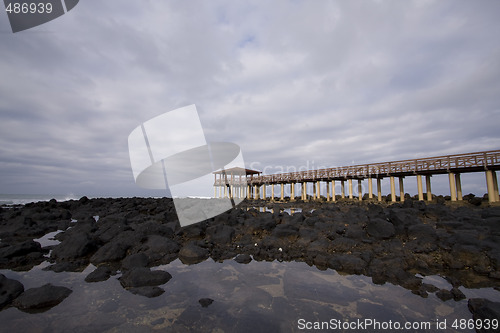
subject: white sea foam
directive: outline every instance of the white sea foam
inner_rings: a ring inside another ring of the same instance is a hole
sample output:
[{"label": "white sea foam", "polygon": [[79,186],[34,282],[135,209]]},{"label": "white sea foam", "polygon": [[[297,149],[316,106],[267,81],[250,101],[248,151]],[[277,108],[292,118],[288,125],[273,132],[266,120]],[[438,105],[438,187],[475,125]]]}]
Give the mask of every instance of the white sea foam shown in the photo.
[{"label": "white sea foam", "polygon": [[34,202],[46,201],[50,201],[52,199],[59,201],[77,200],[80,198],[72,194],[63,195],[45,194],[0,194],[0,205],[23,205]]}]

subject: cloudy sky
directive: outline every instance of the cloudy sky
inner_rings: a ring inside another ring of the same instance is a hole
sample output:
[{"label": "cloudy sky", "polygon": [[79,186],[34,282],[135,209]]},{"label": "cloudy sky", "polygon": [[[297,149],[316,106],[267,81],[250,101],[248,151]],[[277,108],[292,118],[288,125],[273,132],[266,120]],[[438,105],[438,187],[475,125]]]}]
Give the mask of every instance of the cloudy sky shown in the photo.
[{"label": "cloudy sky", "polygon": [[[335,166],[500,149],[500,1],[280,1],[170,1],[86,0],[60,18],[32,29],[12,34],[5,11],[0,14],[0,193],[49,193],[97,196],[129,196],[154,194],[135,185],[129,160],[127,139],[132,130],[145,121],[168,111],[196,103],[207,140],[233,142],[240,145],[247,166],[271,173],[288,168]],[[463,175],[464,192],[485,193],[484,174]],[[433,190],[447,194],[447,177],[434,177]],[[407,178],[407,192],[412,192],[414,178]]]}]

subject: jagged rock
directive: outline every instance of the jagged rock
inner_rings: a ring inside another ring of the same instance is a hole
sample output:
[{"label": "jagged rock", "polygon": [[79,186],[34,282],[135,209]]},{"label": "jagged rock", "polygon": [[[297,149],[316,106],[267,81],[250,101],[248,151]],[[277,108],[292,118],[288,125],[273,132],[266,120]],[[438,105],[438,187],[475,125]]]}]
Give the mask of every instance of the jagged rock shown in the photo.
[{"label": "jagged rock", "polygon": [[18,297],[14,300],[12,304],[19,309],[24,311],[37,310],[47,310],[59,304],[73,292],[69,289],[61,286],[54,286],[51,284],[47,284],[37,288],[32,288],[25,291]]},{"label": "jagged rock", "polygon": [[236,256],[234,260],[239,263],[242,264],[247,264],[251,262],[252,261],[252,257],[248,254],[238,254],[240,255]]},{"label": "jagged rock", "polygon": [[[491,321],[495,319],[498,320],[500,317],[500,302],[493,302],[489,300],[480,298],[472,298],[474,299],[469,299],[468,304],[469,311],[473,314],[473,320],[480,320],[485,321],[485,319],[489,319],[491,324]],[[492,328],[486,329],[484,327],[480,329],[476,329],[477,333],[489,332],[493,332]]]},{"label": "jagged rock", "polygon": [[124,258],[127,254],[127,250],[133,246],[137,242],[139,242],[140,238],[134,231],[124,231],[114,238],[108,243],[101,247],[91,258],[91,263],[98,264],[106,262],[115,262],[120,260]]},{"label": "jagged rock", "polygon": [[203,298],[199,300],[200,305],[205,308],[212,304],[214,300],[209,298]]},{"label": "jagged rock", "polygon": [[336,255],[328,260],[328,266],[333,269],[344,272],[354,274],[361,274],[365,271],[367,264],[365,261],[358,257],[351,255],[343,254],[339,254],[341,255]]},{"label": "jagged rock", "polygon": [[457,288],[452,288],[451,292],[455,301],[458,301],[466,298],[462,291],[461,291]]},{"label": "jagged rock", "polygon": [[74,233],[69,237],[66,238],[58,245],[52,250],[51,257],[53,258],[65,260],[73,259],[82,257],[87,255],[94,251],[96,247],[95,241],[86,233]]},{"label": "jagged rock", "polygon": [[10,279],[6,277],[2,274],[0,274],[0,309],[9,304],[18,296],[25,290],[23,284],[16,280]]},{"label": "jagged rock", "polygon": [[219,244],[226,244],[231,242],[235,233],[235,232],[234,228],[226,225],[215,225],[217,226],[208,227],[206,231],[207,234],[212,242]]},{"label": "jagged rock", "polygon": [[453,295],[451,291],[444,289],[442,289],[436,292],[436,296],[442,300],[443,301],[447,301],[453,298]]},{"label": "jagged rock", "polygon": [[87,282],[97,282],[104,281],[108,280],[111,275],[112,275],[114,271],[109,267],[104,265],[105,266],[100,266],[95,269],[95,270],[86,276],[85,281]]},{"label": "jagged rock", "polygon": [[137,253],[128,256],[124,259],[122,261],[122,269],[125,270],[129,270],[140,267],[146,267],[148,264],[148,257],[143,253]]},{"label": "jagged rock", "polygon": [[121,285],[125,288],[135,287],[156,286],[163,284],[168,282],[172,277],[168,272],[159,270],[152,271],[148,268],[143,267],[139,267],[125,272],[119,279]]},{"label": "jagged rock", "polygon": [[27,241],[20,243],[7,246],[0,248],[0,258],[7,258],[9,259],[14,257],[23,256],[33,252],[41,252],[42,250],[41,245],[37,242],[31,241]]},{"label": "jagged rock", "polygon": [[275,227],[275,228],[272,233],[272,236],[279,238],[294,237],[298,236],[298,227],[292,224],[280,224]]},{"label": "jagged rock", "polygon": [[387,239],[393,237],[395,234],[395,228],[393,224],[385,220],[378,218],[376,218],[369,221],[366,228],[367,233],[372,237],[379,239]]},{"label": "jagged rock", "polygon": [[179,259],[185,264],[193,264],[201,262],[205,260],[209,257],[209,252],[208,250],[197,245],[191,242],[181,248],[179,252]]},{"label": "jagged rock", "polygon": [[175,258],[180,249],[179,245],[176,241],[169,238],[158,235],[150,235],[147,240],[136,250],[132,250],[132,252],[140,252],[144,253],[147,257],[149,262],[151,263],[159,261],[163,261],[164,258],[171,259],[162,263],[166,263],[170,262],[170,260]]}]

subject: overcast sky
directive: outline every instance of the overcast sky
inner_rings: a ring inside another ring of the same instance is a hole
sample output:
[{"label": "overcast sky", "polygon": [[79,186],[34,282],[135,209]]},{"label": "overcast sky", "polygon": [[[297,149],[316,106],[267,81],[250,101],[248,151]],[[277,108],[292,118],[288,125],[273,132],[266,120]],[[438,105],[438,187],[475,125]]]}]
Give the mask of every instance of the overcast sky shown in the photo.
[{"label": "overcast sky", "polygon": [[[16,34],[12,34],[5,11],[0,14],[0,193],[49,193],[97,196],[129,196],[154,194],[135,186],[128,153],[127,139],[132,130],[144,122],[167,111],[196,103],[207,140],[233,142],[240,145],[247,166],[272,173],[283,168],[326,167],[500,149],[500,1],[494,1],[173,1],[83,0],[70,12],[51,22]],[[464,192],[485,193],[483,173],[463,176]],[[447,193],[447,179],[435,177],[434,191]],[[408,192],[412,193],[413,176],[406,179]]]}]

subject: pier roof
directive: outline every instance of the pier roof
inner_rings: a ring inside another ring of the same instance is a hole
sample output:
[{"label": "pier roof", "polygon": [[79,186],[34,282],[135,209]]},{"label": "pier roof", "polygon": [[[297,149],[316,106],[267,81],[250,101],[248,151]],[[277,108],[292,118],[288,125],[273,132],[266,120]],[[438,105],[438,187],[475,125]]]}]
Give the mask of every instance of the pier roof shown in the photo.
[{"label": "pier roof", "polygon": [[248,169],[239,167],[234,167],[232,168],[219,170],[212,173],[215,174],[223,174],[224,172],[227,174],[244,175],[242,174],[251,175],[257,174],[258,175],[262,173],[261,171]]}]

